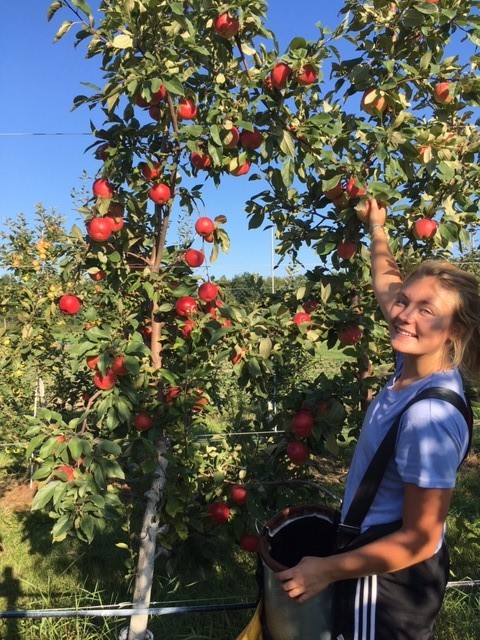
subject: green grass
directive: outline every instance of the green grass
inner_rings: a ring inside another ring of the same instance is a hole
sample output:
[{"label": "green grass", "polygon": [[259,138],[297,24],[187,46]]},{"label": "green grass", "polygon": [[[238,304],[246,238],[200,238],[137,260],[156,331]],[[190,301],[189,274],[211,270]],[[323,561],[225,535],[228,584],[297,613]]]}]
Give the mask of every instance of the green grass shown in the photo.
[{"label": "green grass", "polygon": [[[39,513],[17,512],[0,507],[0,610],[86,607],[130,601],[124,577],[125,552],[114,547],[114,533],[88,547],[69,541],[54,545],[50,541],[50,521]],[[240,552],[229,542],[218,539],[218,563],[202,566],[196,562],[188,547],[183,546],[175,551],[182,557],[181,570],[175,570],[173,578],[160,560],[156,571],[153,598],[154,603],[177,605],[194,605],[253,601],[257,593],[254,557]],[[474,454],[462,470],[448,522],[448,530],[452,559],[452,580],[480,579],[478,558],[480,535],[480,508],[478,478],[480,466],[480,435],[477,430],[474,445]],[[120,628],[127,625],[124,619],[80,619],[0,620],[0,640],[116,640]],[[234,639],[253,614],[250,610],[152,616],[149,626],[157,639],[182,640],[217,640]],[[480,592],[479,588],[466,590],[448,589],[439,621],[436,640],[478,640],[480,624]],[[7,456],[0,456],[0,496],[7,480],[18,475],[20,469],[12,466]]]}]

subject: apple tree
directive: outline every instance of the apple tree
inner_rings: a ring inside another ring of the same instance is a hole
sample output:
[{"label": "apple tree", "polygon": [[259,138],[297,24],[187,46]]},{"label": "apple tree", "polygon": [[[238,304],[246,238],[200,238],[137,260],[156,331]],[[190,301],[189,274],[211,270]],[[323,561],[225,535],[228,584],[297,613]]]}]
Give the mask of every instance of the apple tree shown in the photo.
[{"label": "apple tree", "polygon": [[[222,2],[135,0],[101,3],[95,13],[85,0],[56,0],[49,6],[49,20],[63,10],[69,13],[56,34],[57,41],[73,29],[76,46],[86,45],[86,57],[98,57],[105,84],[75,98],[75,106],[87,105],[102,122],[92,125],[93,151],[101,164],[90,195],[79,209],[86,225],[73,229],[62,265],[63,289],[58,308],[72,322],[68,348],[73,376],[90,384],[90,391],[66,413],[47,408],[32,424],[30,452],[38,452],[40,486],[35,508],[48,508],[55,519],[54,539],[74,534],[89,542],[113,518],[123,514],[131,495],[144,496],[143,525],[135,540],[138,550],[134,603],[149,604],[155,555],[172,553],[178,540],[208,537],[213,525],[224,523],[238,512],[262,519],[270,480],[308,474],[310,447],[334,449],[339,434],[357,429],[365,403],[382,370],[386,341],[369,283],[368,242],[357,216],[373,196],[390,205],[389,231],[394,252],[405,269],[427,255],[446,255],[465,244],[478,220],[478,134],[473,115],[478,102],[476,0],[346,1],[339,26],[332,32],[320,24],[317,42],[296,37],[282,54],[272,33],[265,27],[266,5],[262,0]],[[296,257],[304,246],[313,248],[319,264],[306,274],[305,285],[249,308],[222,303],[222,293],[202,264],[229,249],[228,218],[205,213],[201,187],[208,179],[219,187],[229,177],[259,182],[261,191],[244,203],[251,229],[273,223],[282,253]],[[267,410],[275,390],[275,372],[300,350],[313,356],[334,345],[343,349],[345,361],[336,377],[319,372],[313,382],[316,391],[286,380],[276,412]],[[215,443],[198,441],[208,414],[221,407],[219,384],[228,371],[252,396],[248,414],[240,412]],[[266,424],[286,427],[289,444],[279,438],[260,448],[253,432]],[[133,617],[128,640],[144,638],[146,616]],[[236,516],[231,524],[244,549],[252,547],[253,541]],[[231,428],[253,433],[241,446],[231,446]],[[462,57],[446,55],[451,39],[462,42]],[[83,294],[86,277],[97,283]]]}]

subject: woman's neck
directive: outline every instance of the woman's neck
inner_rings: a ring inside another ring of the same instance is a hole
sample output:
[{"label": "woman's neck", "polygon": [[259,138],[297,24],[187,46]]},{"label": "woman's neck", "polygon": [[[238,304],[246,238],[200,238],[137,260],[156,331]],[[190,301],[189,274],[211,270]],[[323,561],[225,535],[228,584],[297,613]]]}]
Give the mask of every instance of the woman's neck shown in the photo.
[{"label": "woman's neck", "polygon": [[393,389],[396,390],[402,389],[407,387],[415,382],[435,373],[446,371],[452,369],[452,363],[443,361],[441,363],[422,360],[417,358],[410,358],[405,355],[402,371],[393,384]]}]

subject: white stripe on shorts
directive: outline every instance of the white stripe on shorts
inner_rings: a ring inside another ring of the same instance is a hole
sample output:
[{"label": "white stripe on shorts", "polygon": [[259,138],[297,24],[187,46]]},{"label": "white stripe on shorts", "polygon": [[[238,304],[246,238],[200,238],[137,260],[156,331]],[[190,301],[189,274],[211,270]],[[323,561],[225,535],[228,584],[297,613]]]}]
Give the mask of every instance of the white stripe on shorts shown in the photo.
[{"label": "white stripe on shorts", "polygon": [[377,575],[357,579],[354,614],[354,640],[375,640],[375,622],[377,595]]}]

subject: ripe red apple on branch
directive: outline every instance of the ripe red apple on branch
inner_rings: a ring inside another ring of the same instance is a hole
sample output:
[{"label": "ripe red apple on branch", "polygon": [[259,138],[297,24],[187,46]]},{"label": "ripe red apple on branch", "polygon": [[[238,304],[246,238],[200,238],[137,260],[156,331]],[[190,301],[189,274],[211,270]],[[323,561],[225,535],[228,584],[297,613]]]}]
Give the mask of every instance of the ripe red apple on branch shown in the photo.
[{"label": "ripe red apple on branch", "polygon": [[239,544],[240,548],[244,551],[252,553],[256,553],[258,551],[259,543],[259,539],[258,535],[245,533],[240,536]]},{"label": "ripe red apple on branch", "polygon": [[98,361],[99,357],[99,355],[90,355],[92,356],[87,356],[86,361],[86,366],[92,370],[96,370],[97,368]]},{"label": "ripe red apple on branch", "polygon": [[184,296],[177,299],[175,305],[175,309],[178,314],[183,317],[188,317],[192,315],[198,311],[197,301],[193,298],[189,296]]},{"label": "ripe red apple on branch", "polygon": [[107,199],[111,199],[114,194],[114,189],[111,183],[104,178],[99,178],[94,181],[92,191],[93,189],[93,195],[98,198]]},{"label": "ripe red apple on branch", "polygon": [[414,234],[417,239],[428,239],[432,238],[435,234],[438,228],[438,224],[434,220],[426,218],[415,221],[413,226]]},{"label": "ripe red apple on branch", "polygon": [[343,186],[341,180],[340,180],[337,185],[325,191],[324,190],[324,194],[329,200],[334,201],[340,197],[344,194],[344,191]]},{"label": "ripe red apple on branch", "polygon": [[318,78],[318,74],[314,66],[310,64],[307,64],[301,69],[296,78],[298,83],[303,86],[308,86],[316,82]]},{"label": "ripe red apple on branch", "polygon": [[156,161],[153,161],[149,163],[145,162],[141,162],[139,165],[142,175],[148,180],[153,180],[157,178],[161,175],[161,168],[162,166],[160,162]]},{"label": "ripe red apple on branch", "polygon": [[187,99],[182,99],[179,103],[177,111],[178,118],[182,120],[191,120],[195,119],[198,113],[198,109],[194,101],[189,98],[185,98]]},{"label": "ripe red apple on branch", "polygon": [[271,80],[273,87],[280,90],[285,88],[288,80],[292,74],[292,70],[290,66],[285,63],[281,62],[275,65],[271,73]]},{"label": "ripe red apple on branch", "polygon": [[345,260],[349,260],[355,255],[357,251],[357,247],[356,243],[352,241],[344,240],[337,245],[336,250],[337,254],[341,259]]},{"label": "ripe red apple on branch", "polygon": [[338,338],[341,344],[345,346],[349,345],[353,345],[360,341],[363,336],[363,332],[358,326],[354,325],[350,325],[338,332]]},{"label": "ripe red apple on branch", "polygon": [[239,31],[240,26],[237,18],[229,15],[228,13],[225,13],[218,15],[214,22],[214,30],[216,34],[223,38],[230,39],[236,35]]},{"label": "ripe red apple on branch", "polygon": [[58,304],[60,311],[66,315],[74,315],[79,312],[82,305],[80,300],[77,296],[66,294],[59,299]]},{"label": "ripe red apple on branch", "polygon": [[191,334],[194,329],[196,325],[196,324],[193,320],[189,319],[188,319],[180,326],[180,331],[183,337],[186,339],[190,338]]},{"label": "ripe red apple on branch", "polygon": [[204,237],[208,236],[213,233],[216,227],[215,222],[209,218],[204,216],[198,219],[195,224],[195,230],[200,236]]},{"label": "ripe red apple on branch", "polygon": [[454,97],[451,91],[451,83],[447,81],[441,82],[435,85],[433,95],[435,101],[440,104],[449,104],[453,101]]},{"label": "ripe red apple on branch", "polygon": [[227,522],[229,518],[230,514],[230,510],[227,504],[223,502],[217,501],[209,505],[208,511],[211,518],[215,524],[223,524]]},{"label": "ripe red apple on branch", "polygon": [[129,374],[129,373],[128,369],[124,366],[124,356],[122,355],[118,355],[113,361],[111,367],[114,372],[118,376],[125,376]]},{"label": "ripe red apple on branch", "polygon": [[363,111],[370,115],[376,115],[385,111],[388,105],[386,97],[379,92],[375,87],[373,87],[366,90],[363,95],[361,101],[361,107]]},{"label": "ripe red apple on branch", "polygon": [[203,264],[205,260],[205,256],[203,252],[198,250],[190,249],[185,252],[184,258],[186,263],[191,267],[199,267]]},{"label": "ripe red apple on branch", "polygon": [[55,476],[57,473],[64,474],[67,476],[67,482],[71,482],[74,480],[75,476],[75,472],[73,468],[69,465],[61,465],[55,469],[54,474]]},{"label": "ripe red apple on branch", "polygon": [[237,485],[232,486],[230,490],[230,495],[233,501],[240,505],[242,505],[246,503],[248,495],[248,489],[243,485]]},{"label": "ripe red apple on branch", "polygon": [[240,140],[240,134],[239,129],[235,126],[231,126],[230,128],[226,128],[226,127],[222,129],[220,137],[222,141],[222,146],[226,149],[232,149],[237,147]]},{"label": "ripe red apple on branch", "polygon": [[200,299],[204,302],[211,302],[217,298],[219,291],[217,286],[210,282],[204,282],[198,289],[198,295]]},{"label": "ripe red apple on branch", "polygon": [[105,242],[109,240],[112,234],[113,230],[113,219],[108,216],[98,217],[93,218],[87,222],[87,230],[88,234],[94,241],[99,242]]},{"label": "ripe red apple on branch", "polygon": [[153,417],[149,414],[145,412],[139,412],[135,417],[133,421],[134,428],[138,431],[143,432],[148,430],[152,428],[153,424]]},{"label": "ripe red apple on branch", "polygon": [[245,149],[254,150],[258,149],[261,145],[263,141],[263,135],[258,129],[254,129],[254,131],[243,130],[240,134],[240,146]]},{"label": "ripe red apple on branch", "polygon": [[93,382],[96,387],[102,390],[108,390],[114,387],[117,381],[117,375],[112,369],[108,369],[104,375],[99,371],[97,371],[93,379]]},{"label": "ripe red apple on branch", "polygon": [[291,427],[294,434],[300,437],[308,437],[311,435],[314,425],[314,420],[311,413],[307,411],[300,411],[294,415],[291,421]]},{"label": "ripe red apple on branch", "polygon": [[296,312],[292,318],[292,322],[295,324],[300,325],[308,323],[311,323],[312,319],[309,313],[303,312]]},{"label": "ripe red apple on branch", "polygon": [[229,173],[233,176],[237,177],[245,175],[249,172],[251,165],[250,161],[246,160],[240,164],[236,158],[230,161],[229,166]]},{"label": "ripe red apple on branch", "polygon": [[206,153],[199,151],[193,151],[190,156],[190,160],[193,166],[197,169],[205,170],[209,168],[212,164],[212,160],[211,156]]},{"label": "ripe red apple on branch", "polygon": [[156,184],[149,190],[148,194],[151,200],[158,205],[162,205],[166,203],[172,196],[170,188],[165,184],[160,183]]},{"label": "ripe red apple on branch", "polygon": [[306,444],[300,441],[292,441],[287,444],[286,451],[287,456],[291,461],[293,463],[300,466],[309,458],[309,450]]},{"label": "ripe red apple on branch", "polygon": [[366,194],[367,191],[364,185],[358,181],[357,177],[351,177],[348,181],[345,189],[346,193],[349,198],[357,198]]}]

